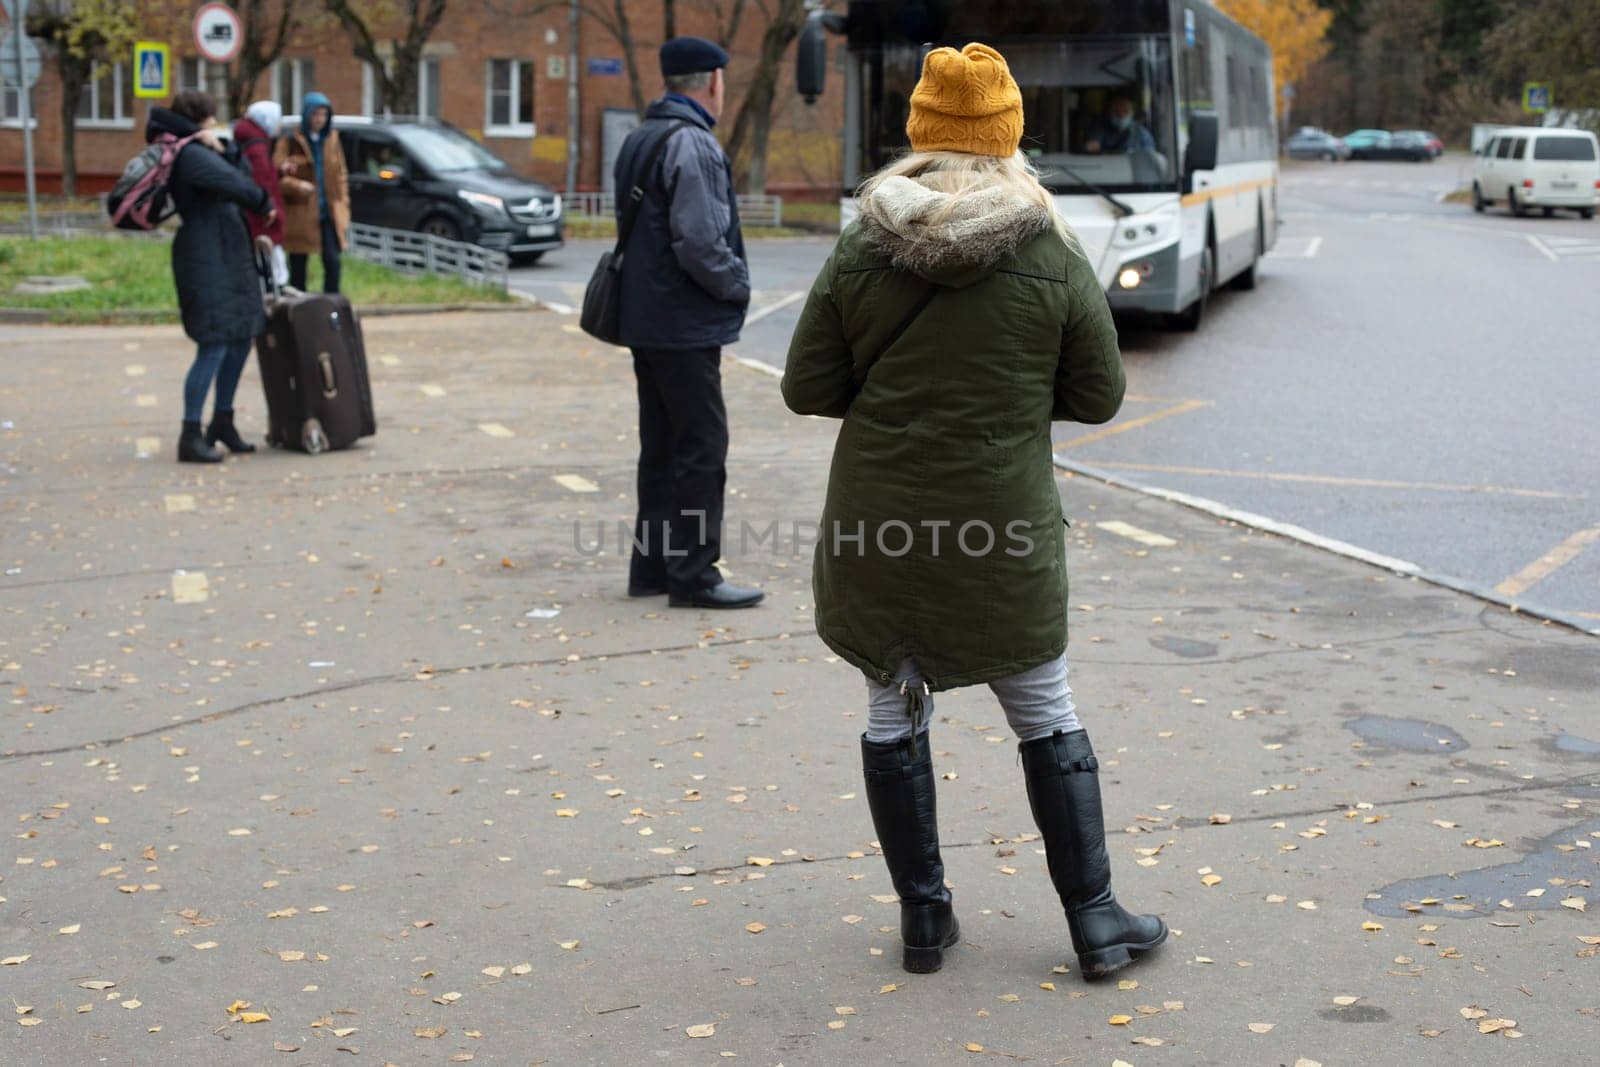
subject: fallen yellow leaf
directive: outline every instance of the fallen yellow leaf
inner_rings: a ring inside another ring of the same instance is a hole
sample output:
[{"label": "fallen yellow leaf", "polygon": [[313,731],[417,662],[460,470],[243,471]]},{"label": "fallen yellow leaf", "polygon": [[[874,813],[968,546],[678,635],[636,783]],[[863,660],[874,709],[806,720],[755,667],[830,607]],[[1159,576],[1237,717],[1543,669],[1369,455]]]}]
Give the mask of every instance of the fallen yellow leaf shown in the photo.
[{"label": "fallen yellow leaf", "polygon": [[687,1037],[692,1038],[709,1038],[715,1034],[715,1024],[698,1024],[686,1027],[684,1032]]},{"label": "fallen yellow leaf", "polygon": [[1265,1034],[1273,1030],[1276,1024],[1260,1022],[1248,1023],[1248,1028],[1252,1033],[1259,1034]]},{"label": "fallen yellow leaf", "polygon": [[260,1023],[270,1021],[270,1015],[265,1012],[243,1012],[238,1017],[239,1021],[248,1024]]},{"label": "fallen yellow leaf", "polygon": [[1108,1024],[1115,1026],[1124,1026],[1132,1022],[1132,1016],[1124,1014],[1114,1014],[1109,1017]]},{"label": "fallen yellow leaf", "polygon": [[1374,932],[1383,930],[1384,926],[1379,923],[1371,921],[1362,922],[1361,930],[1369,932]]}]

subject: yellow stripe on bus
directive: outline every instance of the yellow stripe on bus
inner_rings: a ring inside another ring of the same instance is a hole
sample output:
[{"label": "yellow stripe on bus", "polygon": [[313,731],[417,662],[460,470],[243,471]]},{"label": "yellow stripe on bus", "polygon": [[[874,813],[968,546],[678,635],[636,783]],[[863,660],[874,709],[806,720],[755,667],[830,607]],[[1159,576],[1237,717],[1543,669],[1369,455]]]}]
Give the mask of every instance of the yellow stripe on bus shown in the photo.
[{"label": "yellow stripe on bus", "polygon": [[1181,197],[1180,204],[1184,206],[1205,202],[1223,196],[1251,191],[1263,187],[1275,184],[1276,178],[1267,178],[1243,182],[1228,186],[1199,190]]}]

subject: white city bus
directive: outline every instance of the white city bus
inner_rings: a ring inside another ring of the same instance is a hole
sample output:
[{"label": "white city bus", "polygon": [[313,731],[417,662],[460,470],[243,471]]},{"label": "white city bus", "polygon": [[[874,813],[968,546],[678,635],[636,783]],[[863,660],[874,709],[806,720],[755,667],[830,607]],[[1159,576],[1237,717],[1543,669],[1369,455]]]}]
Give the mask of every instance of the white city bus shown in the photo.
[{"label": "white city bus", "polygon": [[1193,330],[1202,320],[1210,292],[1224,284],[1253,288],[1257,263],[1276,241],[1278,176],[1271,52],[1264,42],[1203,0],[849,0],[844,12],[813,12],[800,41],[797,87],[810,100],[822,91],[829,32],[845,38],[844,188],[848,192],[907,147],[904,125],[923,56],[932,47],[982,41],[1002,51],[1023,94],[1025,124],[1022,146],[1057,197],[1058,208],[1078,234],[1115,309],[1170,313],[1177,323]]}]

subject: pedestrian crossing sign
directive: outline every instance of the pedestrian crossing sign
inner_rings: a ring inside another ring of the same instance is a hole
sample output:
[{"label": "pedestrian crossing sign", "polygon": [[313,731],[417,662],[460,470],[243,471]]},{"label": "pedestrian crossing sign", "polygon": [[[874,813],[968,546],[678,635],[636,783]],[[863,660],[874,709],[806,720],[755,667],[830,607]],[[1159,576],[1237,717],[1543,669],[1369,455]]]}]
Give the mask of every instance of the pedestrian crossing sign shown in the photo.
[{"label": "pedestrian crossing sign", "polygon": [[170,54],[168,46],[162,43],[141,41],[134,44],[135,96],[141,98],[166,98],[170,93]]},{"label": "pedestrian crossing sign", "polygon": [[1535,114],[1542,114],[1548,112],[1552,106],[1552,95],[1551,86],[1547,83],[1539,83],[1529,82],[1524,84],[1522,105],[1524,112]]}]

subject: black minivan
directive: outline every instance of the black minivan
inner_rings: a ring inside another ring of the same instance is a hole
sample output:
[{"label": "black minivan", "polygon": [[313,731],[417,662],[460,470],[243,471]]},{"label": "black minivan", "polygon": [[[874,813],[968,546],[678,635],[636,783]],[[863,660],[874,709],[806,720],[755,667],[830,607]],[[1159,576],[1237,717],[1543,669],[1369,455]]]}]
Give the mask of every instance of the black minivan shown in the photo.
[{"label": "black minivan", "polygon": [[509,253],[514,262],[528,263],[563,245],[562,199],[549,187],[516,174],[509,165],[455,127],[430,119],[367,119],[340,116],[337,126],[348,169],[352,220],[356,222],[395,229],[416,230]]}]

